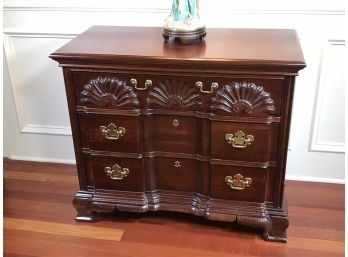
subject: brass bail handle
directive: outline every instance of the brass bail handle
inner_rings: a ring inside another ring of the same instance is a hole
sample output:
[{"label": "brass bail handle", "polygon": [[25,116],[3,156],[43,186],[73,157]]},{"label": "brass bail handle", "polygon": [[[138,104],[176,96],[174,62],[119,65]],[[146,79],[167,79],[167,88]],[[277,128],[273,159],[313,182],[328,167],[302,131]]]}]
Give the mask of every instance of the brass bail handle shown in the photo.
[{"label": "brass bail handle", "polygon": [[127,168],[123,168],[117,164],[116,164],[111,167],[105,167],[104,170],[107,176],[114,180],[122,180],[127,177],[130,172],[131,171]]},{"label": "brass bail handle", "polygon": [[210,94],[208,93],[212,93],[214,90],[218,89],[219,84],[216,82],[211,83],[211,87],[209,91],[205,90],[203,90],[203,83],[201,81],[197,81],[196,84],[196,85],[200,90],[200,92]]},{"label": "brass bail handle", "polygon": [[136,88],[134,89],[141,90],[145,90],[149,87],[152,86],[152,81],[148,79],[145,82],[144,87],[138,87],[138,83],[136,79],[134,78],[133,77],[130,81],[130,84]]},{"label": "brass bail handle", "polygon": [[249,145],[251,145],[254,140],[255,139],[253,135],[247,135],[242,131],[237,131],[236,133],[232,134],[227,134],[226,133],[225,138],[228,144],[230,144],[235,148],[245,148]]},{"label": "brass bail handle", "polygon": [[247,177],[245,179],[241,174],[237,174],[232,177],[233,176],[227,176],[225,177],[225,181],[230,188],[236,190],[243,190],[247,187],[249,187],[252,183],[252,179]]},{"label": "brass bail handle", "polygon": [[104,126],[100,126],[100,130],[105,137],[106,139],[111,140],[118,140],[126,133],[126,129],[123,127],[118,127],[113,123],[108,124],[110,125]]}]

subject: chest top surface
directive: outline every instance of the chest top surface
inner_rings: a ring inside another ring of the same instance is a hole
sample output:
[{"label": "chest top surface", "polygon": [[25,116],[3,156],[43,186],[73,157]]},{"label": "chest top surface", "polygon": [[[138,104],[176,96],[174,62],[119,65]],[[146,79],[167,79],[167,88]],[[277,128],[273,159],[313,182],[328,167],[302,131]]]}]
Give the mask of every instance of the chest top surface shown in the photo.
[{"label": "chest top surface", "polygon": [[190,45],[168,44],[163,41],[161,28],[135,27],[94,26],[89,29],[50,55],[50,57],[64,64],[68,60],[80,60],[88,61],[105,60],[136,59],[144,61],[157,61],[161,60],[202,62],[228,62],[237,65],[264,65],[287,66],[299,69],[305,68],[305,63],[296,32],[297,31],[286,29],[228,29],[216,28],[208,29],[205,42],[201,44]]}]

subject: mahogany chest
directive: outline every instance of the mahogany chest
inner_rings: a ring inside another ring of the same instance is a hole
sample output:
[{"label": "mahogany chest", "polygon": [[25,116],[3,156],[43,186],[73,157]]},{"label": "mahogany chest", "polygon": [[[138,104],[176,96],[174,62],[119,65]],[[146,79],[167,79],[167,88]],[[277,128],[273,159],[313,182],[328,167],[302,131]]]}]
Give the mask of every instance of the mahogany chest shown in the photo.
[{"label": "mahogany chest", "polygon": [[204,43],[192,45],[179,45],[164,43],[161,28],[117,27],[94,26],[50,55],[63,69],[77,165],[80,189],[76,194],[73,203],[77,211],[76,221],[93,221],[99,213],[112,213],[118,211],[143,212],[161,210],[190,213],[213,220],[231,222],[262,229],[264,240],[286,242],[286,229],[289,225],[283,191],[295,75],[306,65],[294,30],[256,29],[209,29]]}]

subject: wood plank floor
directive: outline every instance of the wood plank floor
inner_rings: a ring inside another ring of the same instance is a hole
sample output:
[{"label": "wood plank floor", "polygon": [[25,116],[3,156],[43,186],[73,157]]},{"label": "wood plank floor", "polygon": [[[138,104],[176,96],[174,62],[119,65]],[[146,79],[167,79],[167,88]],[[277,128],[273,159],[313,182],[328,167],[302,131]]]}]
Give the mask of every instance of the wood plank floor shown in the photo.
[{"label": "wood plank floor", "polygon": [[134,256],[157,257],[186,256],[209,257],[238,256],[293,257],[333,257],[344,256],[344,185],[287,181],[286,189],[290,222],[287,244],[265,242],[261,239],[259,231],[225,223],[208,221],[201,218],[183,214],[176,214],[161,212],[157,213],[135,214],[123,213],[115,217],[107,216],[97,223],[78,223],[74,221],[75,211],[71,203],[73,195],[77,189],[77,177],[74,165],[13,161],[4,159],[4,256],[13,257],[35,256],[50,257],[80,257]]}]

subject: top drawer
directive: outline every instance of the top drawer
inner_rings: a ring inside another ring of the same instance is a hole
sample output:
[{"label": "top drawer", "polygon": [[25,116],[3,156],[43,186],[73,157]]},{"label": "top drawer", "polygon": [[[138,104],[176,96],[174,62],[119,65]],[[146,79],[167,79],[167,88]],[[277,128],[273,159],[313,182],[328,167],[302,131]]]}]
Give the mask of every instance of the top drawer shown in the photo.
[{"label": "top drawer", "polygon": [[140,109],[152,109],[209,112],[219,115],[250,116],[280,116],[280,109],[282,94],[283,77],[251,77],[247,76],[225,77],[221,77],[194,75],[179,76],[176,74],[169,75],[147,74],[134,74],[103,72],[91,72],[77,71],[72,73],[76,91],[77,105],[98,108],[129,110]]},{"label": "top drawer", "polygon": [[140,109],[140,99],[137,90],[129,84],[130,75],[107,73],[83,72],[73,72],[73,78],[76,96],[76,101],[78,106],[84,106],[94,108],[126,110]]}]

